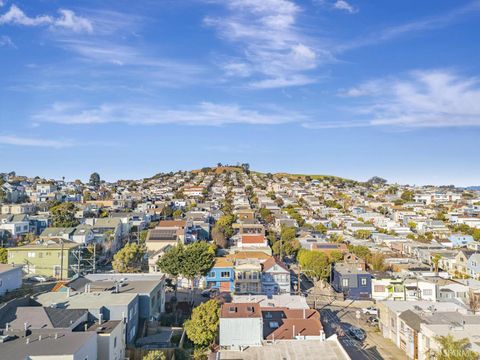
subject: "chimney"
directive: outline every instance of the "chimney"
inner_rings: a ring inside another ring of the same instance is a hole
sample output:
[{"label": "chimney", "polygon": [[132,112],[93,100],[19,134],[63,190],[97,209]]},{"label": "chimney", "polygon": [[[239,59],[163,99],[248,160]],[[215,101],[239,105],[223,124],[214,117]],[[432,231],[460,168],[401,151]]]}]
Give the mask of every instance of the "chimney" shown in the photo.
[{"label": "chimney", "polygon": [[9,329],[9,324],[7,321],[5,325],[5,330],[8,331]]},{"label": "chimney", "polygon": [[26,321],[24,324],[24,329],[26,332],[28,328],[28,324]]},{"label": "chimney", "polygon": [[88,327],[88,323],[85,323],[84,326],[84,331],[87,331]]},{"label": "chimney", "polygon": [[27,346],[29,344],[30,340],[31,339],[27,337],[26,342]]},{"label": "chimney", "polygon": [[102,319],[103,315],[101,312],[99,315],[99,325],[103,324],[102,323]]},{"label": "chimney", "polygon": [[293,339],[295,339],[295,325],[293,325]]}]

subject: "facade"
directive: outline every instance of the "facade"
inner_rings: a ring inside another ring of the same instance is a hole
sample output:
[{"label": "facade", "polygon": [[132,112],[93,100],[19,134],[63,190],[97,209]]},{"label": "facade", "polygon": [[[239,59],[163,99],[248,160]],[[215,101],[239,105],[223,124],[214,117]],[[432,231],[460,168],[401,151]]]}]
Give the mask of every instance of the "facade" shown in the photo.
[{"label": "facade", "polygon": [[235,277],[234,266],[233,261],[223,258],[217,258],[214,265],[206,277],[206,288],[213,288],[217,289],[222,292],[224,291],[231,292],[235,292]]},{"label": "facade", "polygon": [[393,278],[387,275],[377,275],[375,273],[371,281],[372,283],[372,300],[394,300],[398,301],[405,300],[405,288],[403,279]]},{"label": "facade", "polygon": [[235,293],[242,294],[260,294],[262,291],[262,270],[261,266],[258,262],[244,261],[235,266]]},{"label": "facade", "polygon": [[74,272],[72,266],[76,264],[76,259],[72,252],[80,245],[76,243],[68,241],[56,241],[51,240],[47,241],[42,241],[18,247],[8,248],[8,263],[22,265],[25,274],[40,275],[48,277],[53,277],[59,279],[66,279],[73,276]]},{"label": "facade", "polygon": [[5,293],[10,292],[19,288],[22,286],[22,266],[20,265],[0,264],[0,296],[4,295]]},{"label": "facade", "polygon": [[286,265],[281,262],[273,257],[272,257],[266,261],[262,264],[263,269],[262,274],[262,289],[265,294],[270,295],[282,293],[290,293],[291,289],[290,276],[290,272]]},{"label": "facade", "polygon": [[356,300],[365,299],[370,299],[372,288],[371,274],[364,270],[360,270],[355,266],[338,263],[333,267],[332,278],[332,287],[338,292],[343,293],[346,299]]},{"label": "facade", "polygon": [[220,314],[219,327],[220,325],[219,342],[220,348],[226,350],[240,350],[247,347],[254,346],[261,346],[263,338],[263,320],[259,304],[245,303],[227,303],[222,305]]}]

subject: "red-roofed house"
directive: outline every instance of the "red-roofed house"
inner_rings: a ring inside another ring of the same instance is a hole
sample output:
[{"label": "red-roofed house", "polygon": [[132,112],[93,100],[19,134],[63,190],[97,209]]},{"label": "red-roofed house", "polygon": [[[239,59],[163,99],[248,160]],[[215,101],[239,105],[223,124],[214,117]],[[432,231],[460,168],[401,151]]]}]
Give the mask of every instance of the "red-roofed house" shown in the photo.
[{"label": "red-roofed house", "polygon": [[268,243],[266,237],[262,234],[242,234],[237,244],[239,248],[252,247],[268,247]]}]

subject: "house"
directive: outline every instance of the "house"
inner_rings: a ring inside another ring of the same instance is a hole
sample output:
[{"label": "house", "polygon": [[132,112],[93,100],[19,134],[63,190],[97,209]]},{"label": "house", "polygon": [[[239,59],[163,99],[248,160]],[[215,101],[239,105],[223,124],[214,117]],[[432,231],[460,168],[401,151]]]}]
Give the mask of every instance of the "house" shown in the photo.
[{"label": "house", "polygon": [[75,292],[71,291],[61,292],[53,292],[41,293],[34,296],[34,300],[45,307],[58,307],[68,309],[87,309],[90,314],[90,318],[99,321],[119,320],[125,322],[125,340],[128,345],[133,344],[137,335],[139,328],[139,296],[135,293],[110,291],[90,292]]},{"label": "house", "polygon": [[75,232],[75,228],[73,227],[49,227],[44,230],[39,236],[41,240],[60,239],[66,240],[68,241],[72,240],[73,234]]},{"label": "house", "polygon": [[372,280],[372,299],[376,301],[383,300],[394,300],[396,301],[405,300],[405,293],[404,280],[400,278],[396,278],[388,274],[384,273],[373,273]]},{"label": "house", "polygon": [[262,247],[268,247],[268,242],[266,238],[263,234],[242,234],[237,244],[237,247],[241,249],[243,248]]},{"label": "house", "polygon": [[281,293],[290,293],[291,289],[290,276],[290,272],[284,263],[280,261],[273,257],[271,257],[263,263],[262,266],[262,288],[264,293],[271,295]]},{"label": "house", "polygon": [[97,334],[97,348],[98,360],[106,359],[111,360],[120,360],[125,358],[125,349],[124,322],[119,320],[111,320],[109,321],[95,322],[87,328],[87,332],[93,332]]},{"label": "house", "polygon": [[332,276],[332,287],[338,292],[343,293],[346,299],[358,300],[371,298],[372,284],[372,275],[366,271],[358,269],[355,265],[351,265],[339,263],[336,263],[333,269]]},{"label": "house", "polygon": [[0,264],[0,296],[3,296],[5,293],[13,291],[20,288],[22,285],[22,265],[8,264]]},{"label": "house", "polygon": [[74,253],[80,245],[76,243],[64,240],[52,239],[47,241],[39,241],[18,247],[8,248],[8,263],[22,265],[25,274],[40,275],[48,277],[53,277],[59,279],[66,279],[74,275],[73,269],[77,261]]},{"label": "house", "polygon": [[51,329],[39,329],[39,330],[24,332],[12,331],[14,330],[4,332],[4,341],[1,346],[1,355],[2,359],[14,360],[37,359],[51,360],[55,359],[70,360],[84,359],[93,360],[104,360],[98,357],[97,350],[97,336],[95,332],[75,332],[56,329],[53,334]]},{"label": "house", "polygon": [[238,221],[242,222],[245,221],[251,221],[255,220],[255,211],[250,209],[240,209],[242,210],[237,210],[236,213]]},{"label": "house", "polygon": [[221,349],[226,350],[241,350],[244,348],[254,346],[261,346],[263,338],[263,322],[262,313],[258,304],[250,303],[226,303],[221,306],[219,324],[219,344]]},{"label": "house", "polygon": [[472,255],[476,253],[476,251],[467,249],[460,249],[456,255],[455,257],[454,264],[454,270],[457,275],[468,274],[468,260]]},{"label": "house", "polygon": [[467,263],[467,275],[477,280],[480,276],[480,253],[475,253],[469,256]]},{"label": "house", "polygon": [[206,288],[213,288],[217,289],[222,292],[224,291],[229,292],[234,292],[235,288],[235,283],[234,262],[226,258],[216,258],[215,263],[211,270],[209,272],[206,277]]},{"label": "house", "polygon": [[343,254],[344,254],[348,252],[348,248],[346,244],[342,243],[330,243],[324,242],[326,243],[313,243],[311,246],[311,250],[314,251],[318,251],[323,253],[327,255],[331,254],[333,252],[339,252]]},{"label": "house", "polygon": [[262,291],[262,268],[261,264],[257,261],[251,260],[237,260],[235,266],[235,284],[234,282],[235,289],[235,293],[252,294],[260,294]]},{"label": "house", "polygon": [[149,229],[145,243],[149,251],[157,251],[162,249],[167,245],[175,245],[180,242],[181,243],[185,243],[187,230],[187,222],[184,220],[165,220],[160,222],[154,229]]},{"label": "house", "polygon": [[68,329],[72,331],[77,330],[83,330],[82,328],[88,321],[88,311],[84,309],[66,309],[54,307],[30,306],[20,306],[15,309],[14,314],[8,323],[8,328],[16,330],[25,330],[44,329]]},{"label": "house", "polygon": [[457,234],[452,234],[441,244],[444,246],[450,248],[464,247],[471,243],[475,242],[474,241],[473,237],[471,235]]}]

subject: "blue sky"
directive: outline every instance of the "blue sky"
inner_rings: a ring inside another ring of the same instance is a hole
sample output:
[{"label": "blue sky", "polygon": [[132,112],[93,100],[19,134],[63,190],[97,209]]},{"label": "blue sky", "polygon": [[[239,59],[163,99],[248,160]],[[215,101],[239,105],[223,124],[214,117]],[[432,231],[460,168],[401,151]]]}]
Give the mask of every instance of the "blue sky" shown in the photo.
[{"label": "blue sky", "polygon": [[344,0],[217,0],[73,1],[48,0],[30,1],[0,0],[0,170],[51,178],[86,179],[93,170],[108,180],[146,177],[161,171],[196,168],[221,163],[249,162],[255,170],[337,175],[364,181],[375,174],[399,183],[480,185],[479,149],[480,121],[480,42],[480,1],[442,0]]}]

